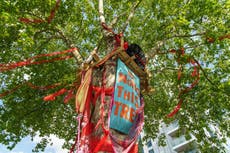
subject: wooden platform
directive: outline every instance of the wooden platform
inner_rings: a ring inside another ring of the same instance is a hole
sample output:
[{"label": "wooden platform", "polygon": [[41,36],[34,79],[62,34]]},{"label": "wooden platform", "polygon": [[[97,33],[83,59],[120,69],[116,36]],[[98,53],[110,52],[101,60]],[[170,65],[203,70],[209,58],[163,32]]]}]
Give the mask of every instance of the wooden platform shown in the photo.
[{"label": "wooden platform", "polygon": [[119,52],[118,56],[126,65],[128,67],[140,78],[141,91],[144,92],[148,92],[149,90],[149,76],[147,72],[147,71],[142,70],[135,62],[134,59],[135,59],[134,55],[133,57],[131,57],[124,51],[120,51],[122,52]]},{"label": "wooden platform", "polygon": [[135,56],[131,57],[123,50],[120,48],[113,52],[112,52],[106,56],[102,59],[100,59],[98,55],[94,52],[92,52],[88,59],[83,63],[83,65],[82,69],[85,70],[89,68],[90,67],[94,67],[100,65],[104,63],[108,60],[112,58],[113,59],[120,58],[126,65],[128,67],[140,78],[140,86],[142,93],[145,92],[149,92],[151,89],[149,85],[149,75],[146,70],[143,70],[135,63],[134,58],[135,60]]}]

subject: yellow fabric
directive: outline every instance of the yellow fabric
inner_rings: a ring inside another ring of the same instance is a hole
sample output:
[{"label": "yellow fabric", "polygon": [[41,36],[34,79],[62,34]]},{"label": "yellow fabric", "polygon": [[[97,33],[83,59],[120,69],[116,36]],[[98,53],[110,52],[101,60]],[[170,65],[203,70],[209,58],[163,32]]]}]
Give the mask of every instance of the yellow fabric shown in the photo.
[{"label": "yellow fabric", "polygon": [[76,95],[76,101],[75,99],[76,105],[76,110],[78,113],[82,113],[84,110],[88,95],[89,89],[91,88],[89,88],[91,83],[92,73],[92,68],[90,68],[90,70],[89,68],[85,74],[84,79],[79,87],[77,92]]}]

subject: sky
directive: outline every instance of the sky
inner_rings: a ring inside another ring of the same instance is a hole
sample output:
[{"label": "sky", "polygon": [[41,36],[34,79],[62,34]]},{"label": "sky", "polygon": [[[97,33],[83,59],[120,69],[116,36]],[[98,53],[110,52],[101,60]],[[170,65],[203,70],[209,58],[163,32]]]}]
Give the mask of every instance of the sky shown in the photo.
[{"label": "sky", "polygon": [[[18,143],[14,149],[10,151],[11,150],[7,150],[7,147],[1,144],[0,145],[0,153],[31,153],[33,148],[35,147],[37,143],[41,141],[42,138],[38,136],[35,136],[33,141],[31,141],[31,139],[29,136],[22,139],[22,141]],[[55,135],[50,135],[51,142],[53,142],[53,145],[48,145],[44,152],[42,153],[68,153],[69,150],[63,149],[62,148],[63,143],[64,145],[64,140],[62,139],[57,138]],[[2,102],[0,98],[0,105],[2,105]]]},{"label": "sky", "polygon": [[[0,144],[0,153],[31,153],[32,151],[32,150],[41,139],[41,137],[35,136],[34,141],[32,142],[29,137],[24,138],[21,142],[18,143],[14,149],[10,151],[4,146]],[[48,145],[44,152],[45,153],[66,153],[69,151],[66,149],[62,149],[62,145],[64,142],[64,140],[62,139],[57,138],[55,135],[51,135],[50,137],[53,143],[53,145],[52,146]]]},{"label": "sky", "polygon": [[[42,138],[38,136],[35,136],[33,141],[30,140],[32,139],[28,136],[29,137],[23,138],[21,142],[20,141],[12,151],[6,149],[8,148],[0,143],[0,153],[31,153],[34,148],[38,142],[40,142]],[[62,146],[65,140],[57,138],[55,135],[52,135],[49,137],[53,143],[52,147],[51,145],[47,146],[47,147],[43,153],[68,153],[69,150],[63,149],[62,150]],[[0,105],[2,105],[2,101],[0,98]],[[0,83],[0,87],[2,86]]]}]

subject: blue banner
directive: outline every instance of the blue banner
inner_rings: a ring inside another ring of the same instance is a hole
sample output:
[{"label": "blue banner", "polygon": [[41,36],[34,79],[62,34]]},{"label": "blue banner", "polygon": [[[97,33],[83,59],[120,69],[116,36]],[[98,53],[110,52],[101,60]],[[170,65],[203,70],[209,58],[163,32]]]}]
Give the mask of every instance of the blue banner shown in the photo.
[{"label": "blue banner", "polygon": [[136,110],[140,105],[140,81],[138,77],[119,59],[118,60],[117,65],[116,78],[114,96],[114,105],[113,103],[110,119],[110,128],[116,129],[117,130],[123,133],[128,134],[130,129],[132,126],[136,116]]}]

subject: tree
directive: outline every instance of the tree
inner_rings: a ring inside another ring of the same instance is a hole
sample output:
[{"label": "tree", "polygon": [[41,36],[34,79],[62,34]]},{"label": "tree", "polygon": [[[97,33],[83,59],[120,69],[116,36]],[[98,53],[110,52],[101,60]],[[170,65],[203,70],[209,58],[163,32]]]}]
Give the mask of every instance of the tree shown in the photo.
[{"label": "tree", "polygon": [[[1,10],[1,19],[0,26],[2,30],[0,36],[1,46],[0,57],[1,65],[0,74],[1,85],[0,92],[3,103],[0,107],[1,129],[0,142],[12,148],[24,137],[28,135],[34,136],[38,131],[41,137],[54,134],[66,140],[65,147],[70,148],[70,141],[74,139],[77,124],[75,120],[76,114],[74,110],[74,98],[65,105],[63,101],[64,95],[58,96],[54,102],[44,102],[43,97],[56,92],[64,88],[76,91],[76,74],[79,70],[82,60],[68,57],[68,60],[59,60],[62,55],[40,57],[31,61],[48,61],[41,64],[34,64],[17,68],[6,70],[5,64],[18,62],[42,54],[49,54],[55,51],[60,51],[75,47],[79,49],[79,53],[84,61],[93,49],[98,46],[98,53],[102,58],[106,53],[105,40],[109,37],[104,37],[99,19],[100,15],[105,17],[107,24],[112,27],[116,33],[123,32],[126,40],[140,44],[149,59],[148,68],[151,75],[150,80],[150,86],[154,88],[154,93],[145,93],[145,131],[150,137],[155,137],[161,122],[168,123],[178,118],[180,126],[197,136],[201,151],[212,147],[221,150],[220,146],[230,134],[229,110],[230,106],[230,63],[229,59],[230,39],[230,3],[226,0],[200,0],[192,1],[188,0],[158,1],[154,0],[144,1],[124,1],[120,2],[113,0],[106,1],[104,5],[104,14],[98,12],[98,2],[87,0],[77,1],[71,0],[58,2],[53,1],[38,1],[19,0],[13,1],[5,0],[0,2]],[[205,138],[203,127],[207,128],[210,123],[217,124],[223,136],[223,139],[211,138]],[[178,112],[170,118],[166,117],[178,104],[178,95],[183,101]],[[191,75],[195,66],[199,72],[199,82],[196,74],[194,78]],[[185,92],[181,92],[191,86],[192,82],[197,79],[197,84]],[[48,142],[45,138],[39,147],[43,148]],[[193,65],[190,59],[193,59],[197,64]],[[66,56],[73,56],[69,52]],[[183,56],[182,51],[186,52]]]}]

